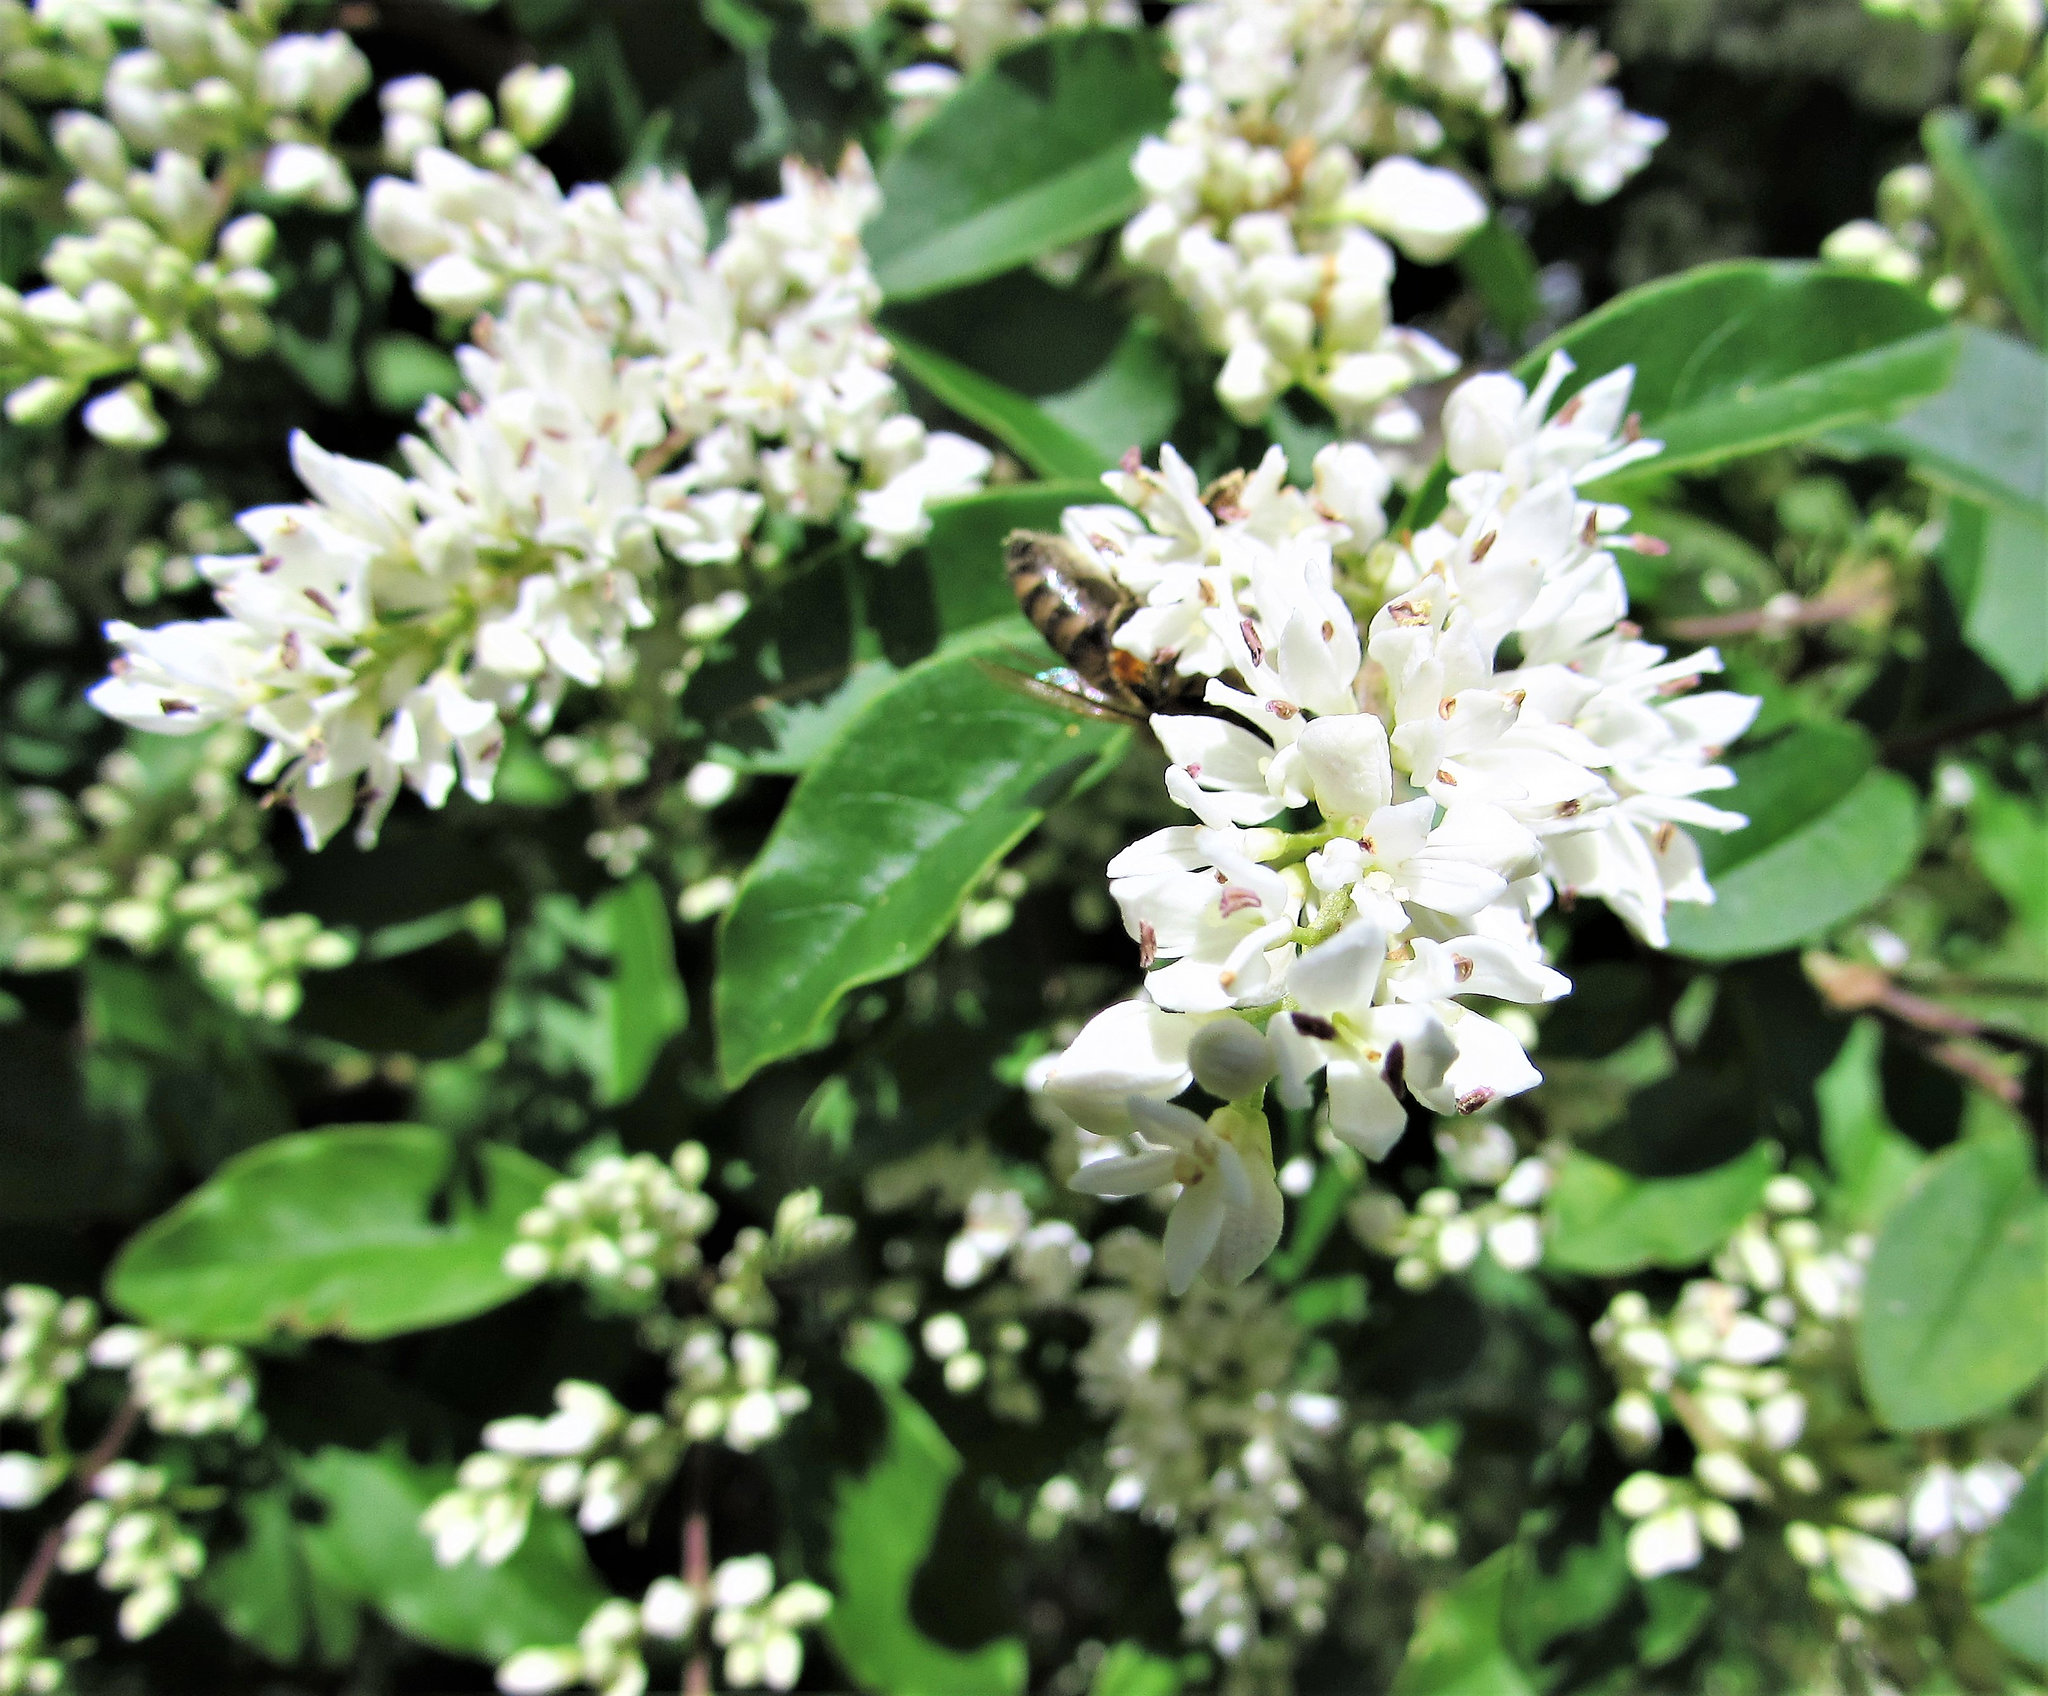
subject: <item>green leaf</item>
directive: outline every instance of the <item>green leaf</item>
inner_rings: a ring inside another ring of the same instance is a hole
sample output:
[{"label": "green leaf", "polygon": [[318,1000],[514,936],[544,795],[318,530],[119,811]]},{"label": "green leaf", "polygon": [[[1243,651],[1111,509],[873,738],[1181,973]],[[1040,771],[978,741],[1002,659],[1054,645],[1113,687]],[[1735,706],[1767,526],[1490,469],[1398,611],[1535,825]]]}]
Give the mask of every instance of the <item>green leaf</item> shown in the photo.
[{"label": "green leaf", "polygon": [[1514,346],[1521,346],[1526,332],[1542,315],[1536,259],[1526,239],[1495,217],[1464,243],[1456,254],[1456,264],[1470,286],[1477,292],[1494,322]]},{"label": "green leaf", "polygon": [[153,1327],[190,1340],[255,1343],[283,1335],[337,1334],[366,1341],[465,1319],[510,1300],[527,1286],[502,1272],[501,1257],[514,1238],[516,1221],[556,1176],[548,1167],[515,1149],[486,1143],[477,1149],[474,1171],[457,1171],[457,1146],[446,1134],[417,1125],[335,1127],[276,1139],[241,1155],[127,1243],[106,1276],[108,1300]]},{"label": "green leaf", "polygon": [[[1592,380],[1626,364],[1636,368],[1631,400],[1645,434],[1664,442],[1664,452],[1631,474],[1657,476],[1703,468],[1891,414],[1942,389],[1957,364],[1958,334],[1927,301],[1900,285],[1803,262],[1746,260],[1707,265],[1630,290],[1546,341],[1516,364],[1516,376],[1533,384],[1556,349],[1565,350],[1578,366],[1559,391],[1560,402]],[[1413,528],[1439,511],[1449,473],[1441,458],[1401,521]]]},{"label": "green leaf", "polygon": [[1960,615],[1966,640],[2021,699],[2048,685],[2048,603],[2041,594],[2042,564],[2048,557],[2048,524],[2007,508],[1958,499],[1951,503],[1937,562]]},{"label": "green leaf", "polygon": [[1931,166],[1962,208],[2014,315],[2038,342],[2048,316],[2048,134],[2021,119],[2006,120],[1984,142],[1977,142],[1972,119],[1958,110],[1931,113],[1922,123],[1922,141]]},{"label": "green leaf", "polygon": [[893,1382],[875,1379],[889,1423],[883,1454],[863,1475],[840,1483],[832,1512],[835,1605],[824,1627],[842,1664],[860,1687],[883,1696],[1020,1696],[1029,1670],[1023,1643],[1013,1638],[997,1639],[969,1653],[948,1648],[923,1635],[910,1614],[910,1591],[937,1529],[946,1494],[962,1463],[957,1452],[917,1401]]},{"label": "green leaf", "polygon": [[1042,476],[1058,478],[1085,478],[1115,463],[1022,395],[899,332],[889,334],[901,369],[947,406],[994,435]]},{"label": "green leaf", "polygon": [[1655,1266],[1679,1269],[1699,1264],[1720,1245],[1739,1222],[1755,1208],[1778,1163],[1775,1146],[1761,1142],[1734,1160],[1694,1175],[1671,1178],[1642,1178],[1579,1151],[1566,1155],[1545,1204],[1545,1262],[1553,1268],[1582,1273],[1613,1276]]},{"label": "green leaf", "polygon": [[970,654],[943,654],[908,671],[868,704],[800,781],[721,925],[715,999],[720,1067],[734,1087],[768,1063],[825,1041],[834,1009],[849,990],[908,970],[941,940],[970,887],[1037,823],[1044,810],[1122,749],[1123,730],[1040,706],[983,673]]},{"label": "green leaf", "polygon": [[1637,1653],[1642,1665],[1653,1668],[1668,1664],[1686,1651],[1705,1627],[1715,1605],[1715,1592],[1707,1587],[1672,1575],[1643,1582],[1641,1589],[1648,1617],[1636,1634]]},{"label": "green leaf", "polygon": [[1047,422],[1093,452],[1081,475],[1092,475],[1116,463],[1132,448],[1148,450],[1170,435],[1180,410],[1178,364],[1157,327],[1124,311],[1115,299],[1084,286],[1057,287],[1026,268],[927,301],[893,308],[883,319],[885,333],[964,368],[997,387],[986,414],[957,399],[908,363],[907,368],[944,400],[992,431],[1028,459],[1036,452],[1031,436],[1016,432],[1005,411],[1023,405],[1018,421],[1042,433]]},{"label": "green leaf", "polygon": [[932,506],[932,531],[920,552],[914,556],[928,573],[936,630],[947,635],[1016,615],[1018,608],[1004,569],[1004,544],[1012,530],[1058,531],[1064,510],[1075,505],[1115,504],[1099,481],[1037,483],[988,491]]},{"label": "green leaf", "polygon": [[1971,1572],[1971,1591],[1980,1620],[2007,1650],[2048,1671],[2048,1463],[2040,1463],[1977,1553]]},{"label": "green leaf", "polygon": [[1960,350],[1952,377],[1928,401],[1893,422],[1860,424],[1832,433],[1825,446],[1852,455],[1884,454],[1905,458],[1926,480],[1964,497],[2041,523],[2048,522],[2048,360],[2025,342],[1979,326],[1960,327]]},{"label": "green leaf", "polygon": [[454,397],[461,389],[461,375],[452,357],[442,348],[418,336],[389,331],[376,337],[364,351],[364,378],[373,401],[384,410],[411,416],[430,396]]},{"label": "green leaf", "polygon": [[1738,786],[1713,796],[1715,803],[1749,817],[1747,828],[1728,834],[1696,833],[1716,899],[1712,906],[1676,905],[1668,916],[1672,951],[1702,959],[1728,960],[1772,953],[1816,936],[1867,908],[1904,876],[1916,859],[1921,838],[1917,795],[1902,777],[1874,766],[1875,751],[1867,734],[1850,724],[1805,724],[1731,761]]},{"label": "green leaf", "polygon": [[1141,138],[1164,129],[1171,116],[1172,84],[1151,31],[1093,30],[1049,35],[1010,50],[974,76],[886,162],[880,177],[884,208],[864,232],[878,281],[891,301],[917,299],[996,275],[1123,221],[1142,201],[1128,164]]},{"label": "green leaf", "polygon": [[563,1516],[545,1508],[536,1511],[520,1549],[496,1568],[473,1562],[443,1568],[418,1523],[427,1506],[454,1483],[453,1468],[419,1466],[398,1455],[328,1447],[298,1465],[297,1479],[324,1508],[324,1519],[302,1532],[309,1554],[404,1634],[445,1652],[490,1661],[501,1661],[524,1647],[573,1642],[577,1632],[607,1594],[591,1567],[580,1536]]},{"label": "green leaf", "polygon": [[1099,1663],[1089,1687],[1089,1696],[1177,1696],[1184,1688],[1183,1672],[1178,1663],[1150,1653],[1129,1640],[1111,1645]]},{"label": "green leaf", "polygon": [[2033,1179],[2026,1145],[2017,1135],[1987,1134],[1967,1137],[1930,1161],[1884,1222],[1869,1264],[1857,1343],[1863,1385],[1874,1412],[1890,1429],[1906,1431],[1949,1428],[2005,1407],[2048,1368],[2048,1201]]},{"label": "green leaf", "polygon": [[603,983],[601,998],[609,1038],[609,1066],[598,1081],[598,1104],[612,1107],[637,1096],[670,1038],[686,1028],[688,1014],[687,997],[677,969],[673,934],[666,899],[653,879],[642,874],[602,898],[597,908],[608,930],[615,971]]},{"label": "green leaf", "polygon": [[309,1558],[302,1524],[294,1517],[291,1487],[281,1485],[242,1494],[236,1503],[244,1540],[238,1545],[211,1555],[198,1586],[200,1595],[228,1631],[280,1665],[298,1662],[312,1649],[321,1663],[336,1666],[350,1657],[359,1635],[359,1597],[352,1587],[337,1582],[321,1563]]},{"label": "green leaf", "polygon": [[1822,1149],[1837,1180],[1828,1203],[1848,1223],[1860,1229],[1873,1228],[1907,1187],[1925,1159],[1918,1147],[1891,1124],[1884,1106],[1879,1068],[1883,1039],[1881,1026],[1871,1017],[1857,1020],[1835,1060],[1815,1082],[1814,1091],[1820,1117]]},{"label": "green leaf", "polygon": [[1495,1553],[1463,1575],[1455,1584],[1426,1602],[1388,1696],[1536,1696],[1537,1686],[1510,1651],[1505,1640],[1504,1613],[1517,1552],[1512,1545]]},{"label": "green leaf", "polygon": [[1901,285],[1799,262],[1742,261],[1703,267],[1631,291],[1574,324],[1523,360],[1517,371],[1533,380],[1554,348],[1563,347],[1580,367],[1560,395],[1629,362],[1637,368],[1631,404],[1641,413],[1643,431],[1665,443],[1651,467],[1656,474],[1701,469],[1900,407],[1940,391],[1956,364],[1956,337],[1937,311]]}]

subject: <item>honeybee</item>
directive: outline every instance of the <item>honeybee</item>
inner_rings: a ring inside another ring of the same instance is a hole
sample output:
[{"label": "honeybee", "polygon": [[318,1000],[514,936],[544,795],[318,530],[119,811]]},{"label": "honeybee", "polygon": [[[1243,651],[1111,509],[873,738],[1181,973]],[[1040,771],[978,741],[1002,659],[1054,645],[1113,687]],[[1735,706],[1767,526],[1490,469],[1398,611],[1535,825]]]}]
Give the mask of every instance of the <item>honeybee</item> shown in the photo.
[{"label": "honeybee", "polygon": [[1031,675],[986,664],[984,668],[1007,684],[1066,711],[1142,725],[1153,713],[1201,711],[1204,679],[1176,674],[1170,657],[1151,662],[1113,645],[1116,631],[1136,609],[1135,599],[1060,536],[1019,530],[1006,539],[1006,574],[1023,613],[1066,664]]}]

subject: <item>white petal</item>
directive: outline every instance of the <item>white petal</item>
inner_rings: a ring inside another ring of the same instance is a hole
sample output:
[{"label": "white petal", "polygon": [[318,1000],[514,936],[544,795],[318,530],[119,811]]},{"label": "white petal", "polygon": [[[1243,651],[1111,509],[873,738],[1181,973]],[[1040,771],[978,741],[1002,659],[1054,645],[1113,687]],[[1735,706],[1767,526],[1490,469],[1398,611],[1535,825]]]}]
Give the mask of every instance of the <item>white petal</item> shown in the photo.
[{"label": "white petal", "polygon": [[1162,1252],[1169,1293],[1178,1296],[1185,1294],[1215,1246],[1222,1231],[1227,1204],[1221,1183],[1206,1179],[1186,1187],[1172,1209],[1162,1240]]}]

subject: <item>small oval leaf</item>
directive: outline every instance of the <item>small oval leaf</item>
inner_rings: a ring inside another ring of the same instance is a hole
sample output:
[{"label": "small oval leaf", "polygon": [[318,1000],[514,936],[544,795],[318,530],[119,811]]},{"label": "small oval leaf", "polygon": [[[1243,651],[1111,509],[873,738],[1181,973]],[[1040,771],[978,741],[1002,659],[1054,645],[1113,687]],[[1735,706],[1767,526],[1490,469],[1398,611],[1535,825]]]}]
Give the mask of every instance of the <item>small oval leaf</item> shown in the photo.
[{"label": "small oval leaf", "polygon": [[331,1128],[278,1138],[242,1154],[128,1242],[107,1274],[108,1300],[151,1326],[188,1340],[254,1343],[285,1335],[337,1334],[367,1341],[464,1319],[511,1300],[527,1286],[503,1273],[500,1262],[521,1214],[535,1204],[556,1173],[514,1148],[483,1144],[472,1170],[457,1170],[457,1146],[447,1133],[414,1124]]}]

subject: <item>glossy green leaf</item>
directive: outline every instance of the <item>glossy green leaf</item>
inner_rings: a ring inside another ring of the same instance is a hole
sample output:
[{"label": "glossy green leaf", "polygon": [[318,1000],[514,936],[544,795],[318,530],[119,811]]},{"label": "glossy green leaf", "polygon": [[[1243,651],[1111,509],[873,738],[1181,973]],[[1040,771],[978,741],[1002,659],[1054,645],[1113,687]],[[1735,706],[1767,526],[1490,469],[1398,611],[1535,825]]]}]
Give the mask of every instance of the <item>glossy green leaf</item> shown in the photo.
[{"label": "glossy green leaf", "polygon": [[1107,468],[1112,461],[1021,394],[898,332],[890,334],[900,369],[947,406],[988,431],[1044,477],[1083,478]]},{"label": "glossy green leaf", "polygon": [[2034,1179],[2026,1145],[2016,1133],[1966,1137],[1929,1162],[1883,1223],[1869,1264],[1857,1342],[1862,1381],[1873,1410],[1888,1427],[1904,1431],[1949,1428],[2006,1406],[2048,1369],[2048,1203]]},{"label": "glossy green leaf", "polygon": [[599,1104],[618,1105],[639,1094],[668,1040],[687,1026],[687,997],[677,969],[670,914],[659,884],[644,874],[627,882],[603,898],[597,906],[607,930],[614,970],[602,987],[603,1016],[609,1039],[607,1065],[599,1080]]},{"label": "glossy green leaf", "polygon": [[1563,347],[1579,366],[1562,395],[1625,363],[1637,368],[1631,404],[1641,414],[1643,432],[1665,443],[1653,467],[1658,472],[1699,469],[1902,407],[1941,390],[1956,363],[1956,335],[1926,302],[1901,285],[1794,262],[1741,261],[1703,267],[1632,290],[1571,326],[1523,360],[1517,370],[1533,380],[1554,348]]},{"label": "glossy green leaf", "polygon": [[938,1644],[919,1630],[911,1614],[911,1589],[933,1541],[947,1492],[962,1464],[958,1453],[917,1401],[893,1382],[876,1379],[888,1421],[885,1448],[869,1470],[840,1484],[832,1512],[835,1605],[824,1627],[838,1658],[861,1689],[877,1696],[1020,1696],[1029,1670],[1024,1646],[1018,1639],[998,1639],[967,1653]]},{"label": "glossy green leaf", "polygon": [[1912,867],[1920,841],[1919,800],[1905,779],[1874,766],[1875,751],[1867,735],[1851,724],[1812,724],[1799,727],[1731,760],[1738,785],[1711,797],[1715,803],[1749,817],[1747,828],[1725,835],[1696,832],[1716,901],[1712,906],[1674,905],[1668,919],[1672,951],[1698,958],[1724,960],[1772,953],[1816,936],[1874,903]]},{"label": "glossy green leaf", "polygon": [[996,275],[1119,223],[1141,203],[1128,163],[1142,137],[1163,130],[1170,117],[1172,84],[1151,32],[1094,30],[1053,34],[1012,49],[972,77],[887,161],[880,176],[884,207],[864,233],[878,280],[890,300],[918,299]]},{"label": "glossy green leaf", "polygon": [[2043,596],[2044,567],[2048,567],[2048,524],[2013,510],[1959,499],[1952,502],[1937,559],[1971,647],[2001,676],[2014,694],[2023,698],[2048,685],[2048,596]]},{"label": "glossy green leaf", "polygon": [[1925,1159],[1919,1148],[1892,1125],[1885,1111],[1879,1067],[1883,1038],[1882,1028],[1874,1017],[1857,1020],[1832,1065],[1816,1080],[1814,1091],[1820,1116],[1822,1149],[1837,1180],[1828,1203],[1848,1223],[1860,1229],[1873,1228],[1907,1187]]},{"label": "glossy green leaf", "polygon": [[1960,349],[1953,375],[1930,399],[1894,421],[1861,423],[1829,435],[1828,448],[1856,455],[1881,454],[1905,458],[1926,480],[1964,497],[2041,523],[2048,522],[2048,360],[2026,343],[1980,326],[1968,325],[1959,329]]},{"label": "glossy green leaf", "polygon": [[520,1216],[556,1176],[547,1166],[512,1148],[487,1144],[459,1167],[455,1142],[444,1133],[418,1125],[336,1127],[275,1139],[241,1155],[128,1242],[107,1274],[107,1295],[114,1304],[155,1328],[192,1340],[253,1343],[279,1336],[337,1334],[363,1340],[386,1337],[467,1318],[509,1300],[527,1287],[503,1273],[500,1262]]},{"label": "glossy green leaf", "polygon": [[910,670],[868,704],[799,783],[721,925],[715,996],[720,1065],[734,1086],[771,1061],[814,1047],[828,1036],[832,1013],[848,990],[906,971],[939,942],[973,883],[1035,825],[1041,814],[1123,745],[1122,729],[1043,706],[986,675],[971,654],[943,654]]},{"label": "glossy green leaf", "polygon": [[1760,1143],[1732,1161],[1697,1174],[1670,1178],[1643,1178],[1579,1151],[1566,1155],[1545,1204],[1545,1262],[1554,1269],[1614,1276],[1655,1266],[1678,1269],[1702,1263],[1757,1204],[1778,1163],[1774,1147]]},{"label": "glossy green leaf", "polygon": [[2008,119],[1980,142],[1970,116],[1952,109],[1928,115],[1922,125],[1922,141],[1930,164],[1961,208],[2014,315],[2038,342],[2048,315],[2048,133],[2020,119]]},{"label": "glossy green leaf", "polygon": [[551,1509],[536,1509],[524,1542],[510,1558],[494,1568],[473,1562],[440,1567],[418,1521],[432,1500],[454,1484],[453,1468],[419,1466],[401,1456],[328,1447],[298,1465],[297,1482],[319,1502],[321,1518],[302,1532],[309,1554],[407,1636],[449,1653],[490,1661],[501,1661],[523,1647],[569,1643],[607,1593],[590,1565],[581,1537],[567,1520]]},{"label": "glossy green leaf", "polygon": [[1463,1575],[1453,1586],[1424,1602],[1418,1623],[1390,1691],[1390,1696],[1536,1696],[1537,1685],[1511,1652],[1505,1639],[1504,1614],[1517,1552],[1512,1545],[1495,1553]]},{"label": "glossy green leaf", "polygon": [[2048,1670],[2048,1462],[2038,1463],[2020,1493],[1976,1553],[1971,1575],[1971,1589],[1980,1621],[2006,1648],[2043,1670]]}]

